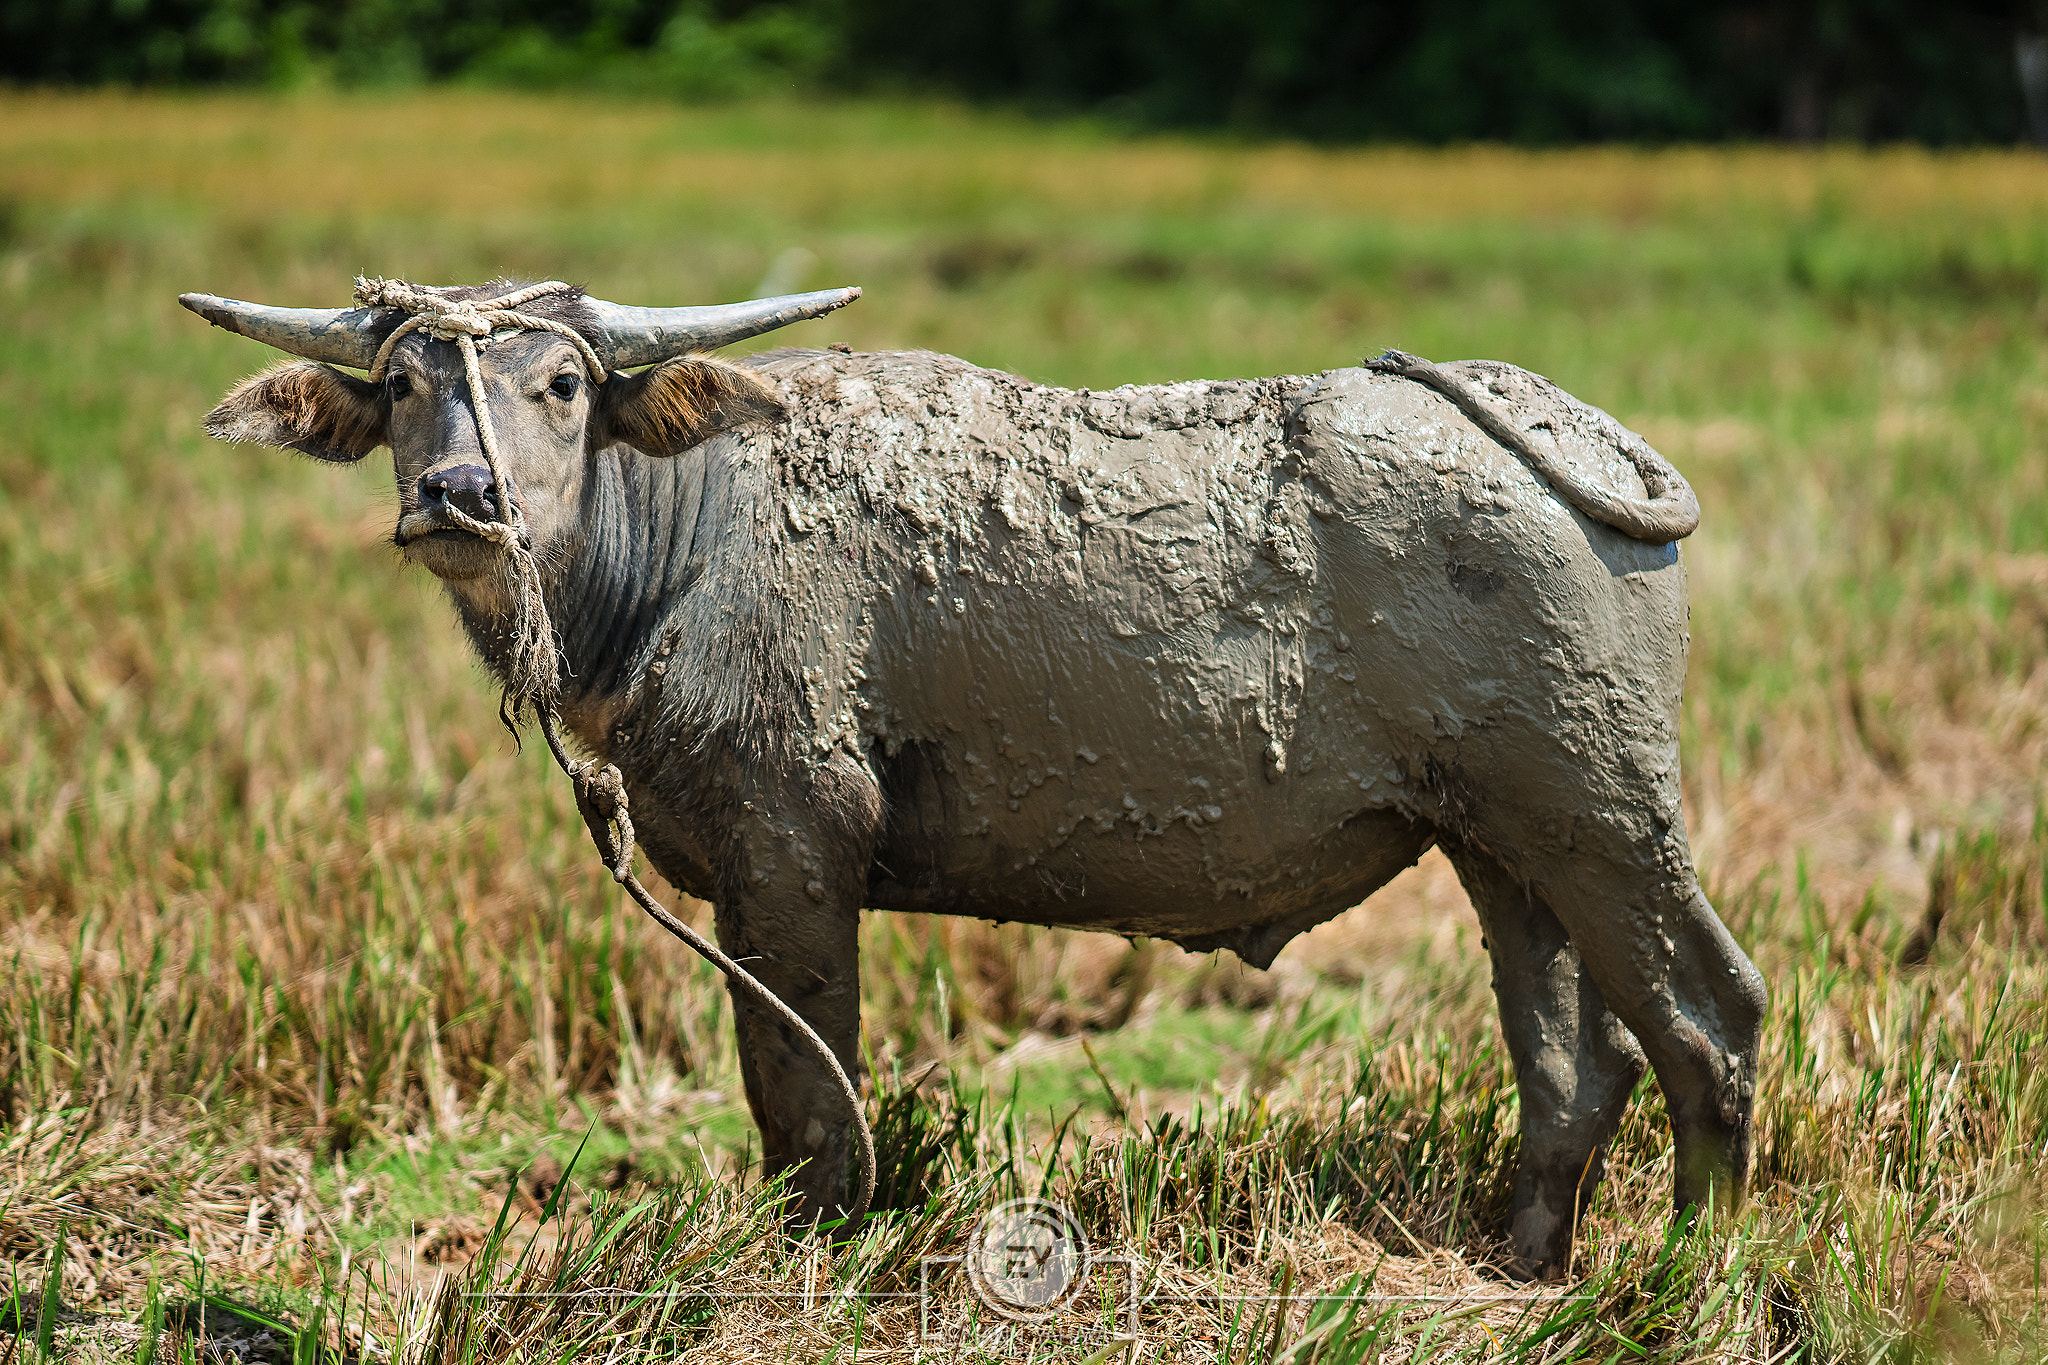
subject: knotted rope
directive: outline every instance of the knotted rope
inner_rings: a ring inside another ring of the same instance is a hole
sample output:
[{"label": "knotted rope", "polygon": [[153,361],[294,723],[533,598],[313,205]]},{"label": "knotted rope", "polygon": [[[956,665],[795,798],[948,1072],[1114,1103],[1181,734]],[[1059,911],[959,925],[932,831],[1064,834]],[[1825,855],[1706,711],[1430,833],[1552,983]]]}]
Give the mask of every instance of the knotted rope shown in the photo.
[{"label": "knotted rope", "polygon": [[456,300],[402,281],[357,277],[353,297],[366,307],[395,309],[409,315],[384,340],[369,370],[370,383],[383,382],[396,344],[416,331],[460,348],[480,443],[496,489],[497,520],[481,522],[449,503],[445,509],[459,528],[499,545],[511,562],[515,604],[501,714],[512,728],[528,704],[542,717],[554,710],[559,683],[559,658],[541,590],[540,572],[489,413],[479,362],[479,350],[489,346],[499,330],[552,332],[573,342],[593,384],[604,384],[609,376],[597,352],[581,334],[563,322],[518,311],[534,299],[575,290],[561,280],[538,283],[486,300]]},{"label": "knotted rope", "polygon": [[854,1228],[873,1200],[877,1170],[874,1142],[859,1095],[836,1055],[812,1026],[771,990],[651,895],[632,872],[635,839],[622,772],[613,764],[572,760],[559,733],[560,649],[546,608],[541,574],[490,417],[478,357],[500,330],[553,332],[575,345],[594,384],[606,383],[609,374],[589,341],[567,324],[519,310],[537,298],[575,290],[559,280],[539,283],[487,300],[456,300],[398,281],[358,277],[354,297],[366,307],[392,308],[409,314],[380,347],[368,375],[372,383],[383,381],[396,343],[414,332],[459,345],[478,434],[497,494],[494,520],[478,521],[450,504],[445,509],[456,526],[499,546],[507,554],[514,583],[514,625],[501,714],[512,729],[530,704],[554,759],[570,780],[590,837],[609,873],[651,918],[698,953],[806,1040],[835,1080],[857,1136],[862,1173],[860,1191],[841,1226]]}]

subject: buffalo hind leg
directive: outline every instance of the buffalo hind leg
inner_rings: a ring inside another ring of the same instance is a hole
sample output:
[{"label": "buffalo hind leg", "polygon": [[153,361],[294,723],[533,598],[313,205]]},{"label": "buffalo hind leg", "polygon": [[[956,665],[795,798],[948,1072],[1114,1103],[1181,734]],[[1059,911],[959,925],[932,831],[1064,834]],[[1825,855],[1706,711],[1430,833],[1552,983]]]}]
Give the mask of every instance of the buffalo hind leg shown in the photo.
[{"label": "buffalo hind leg", "polygon": [[1655,835],[1588,821],[1575,825],[1572,849],[1529,858],[1521,865],[1533,892],[1552,908],[1605,1002],[1640,1043],[1654,1070],[1671,1120],[1674,1152],[1674,1207],[1677,1212],[1714,1202],[1733,1209],[1746,1195],[1758,1049],[1768,994],[1762,977],[1734,941],[1699,887],[1679,826]]},{"label": "buffalo hind leg", "polygon": [[1561,1279],[1568,1271],[1576,1225],[1602,1176],[1606,1151],[1647,1062],[1635,1039],[1609,1009],[1553,912],[1487,854],[1445,845],[1479,918],[1493,964],[1493,982],[1505,1037],[1517,1078],[1521,1112],[1520,1152],[1509,1226],[1514,1273],[1532,1278]]}]

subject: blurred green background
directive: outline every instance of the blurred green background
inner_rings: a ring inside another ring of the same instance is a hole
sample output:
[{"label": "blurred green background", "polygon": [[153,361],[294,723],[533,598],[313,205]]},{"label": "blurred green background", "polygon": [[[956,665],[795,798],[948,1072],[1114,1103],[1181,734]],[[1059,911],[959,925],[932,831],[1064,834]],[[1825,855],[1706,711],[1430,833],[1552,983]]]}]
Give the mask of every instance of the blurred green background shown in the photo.
[{"label": "blurred green background", "polygon": [[1987,0],[1709,0],[1680,6],[1651,0],[1120,0],[999,0],[957,5],[911,0],[95,0],[0,0],[0,78],[26,83],[405,87],[427,81],[701,100],[773,94],[959,95],[1044,113],[1085,114],[1123,128],[1195,128],[1322,139],[1493,140],[1554,144],[1586,140],[1859,139],[1978,144],[2048,138],[2048,5]]}]

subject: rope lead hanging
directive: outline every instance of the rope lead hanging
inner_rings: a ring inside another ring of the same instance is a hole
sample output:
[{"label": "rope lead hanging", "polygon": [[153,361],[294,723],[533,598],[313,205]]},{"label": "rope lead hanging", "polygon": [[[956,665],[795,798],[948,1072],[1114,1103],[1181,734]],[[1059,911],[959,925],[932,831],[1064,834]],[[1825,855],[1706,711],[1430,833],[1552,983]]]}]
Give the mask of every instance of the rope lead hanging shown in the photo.
[{"label": "rope lead hanging", "polygon": [[414,332],[459,345],[480,442],[496,489],[496,520],[478,521],[451,505],[446,509],[456,526],[499,546],[507,554],[515,583],[516,618],[501,714],[511,726],[531,704],[553,759],[571,781],[592,842],[611,876],[652,919],[699,954],[803,1038],[825,1064],[837,1084],[857,1138],[862,1175],[859,1192],[840,1224],[853,1229],[872,1203],[877,1173],[874,1140],[858,1093],[841,1062],[812,1026],[770,989],[653,897],[632,872],[635,842],[622,775],[616,765],[573,761],[561,739],[557,707],[560,667],[558,642],[547,612],[540,573],[488,411],[478,355],[500,329],[553,332],[576,346],[593,383],[602,384],[609,377],[594,347],[568,324],[518,311],[534,299],[575,289],[559,280],[536,284],[491,299],[459,301],[398,281],[358,277],[354,297],[365,306],[394,308],[409,315],[382,343],[368,375],[372,383],[383,381],[395,343]]}]

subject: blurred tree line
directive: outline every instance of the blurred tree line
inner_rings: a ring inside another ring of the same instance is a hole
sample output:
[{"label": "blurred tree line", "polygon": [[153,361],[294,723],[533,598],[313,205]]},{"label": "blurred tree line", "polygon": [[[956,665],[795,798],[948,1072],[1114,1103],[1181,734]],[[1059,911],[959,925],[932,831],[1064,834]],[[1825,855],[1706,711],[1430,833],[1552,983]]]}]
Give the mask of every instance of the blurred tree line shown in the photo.
[{"label": "blurred tree line", "polygon": [[439,80],[713,99],[760,91],[948,92],[1049,113],[1085,113],[1131,126],[1203,128],[1326,139],[1499,140],[1910,139],[1945,145],[2048,138],[2048,1],[1920,0],[1356,0],[780,0],[75,0],[0,0],[0,78],[19,83],[174,85],[400,85]]}]

